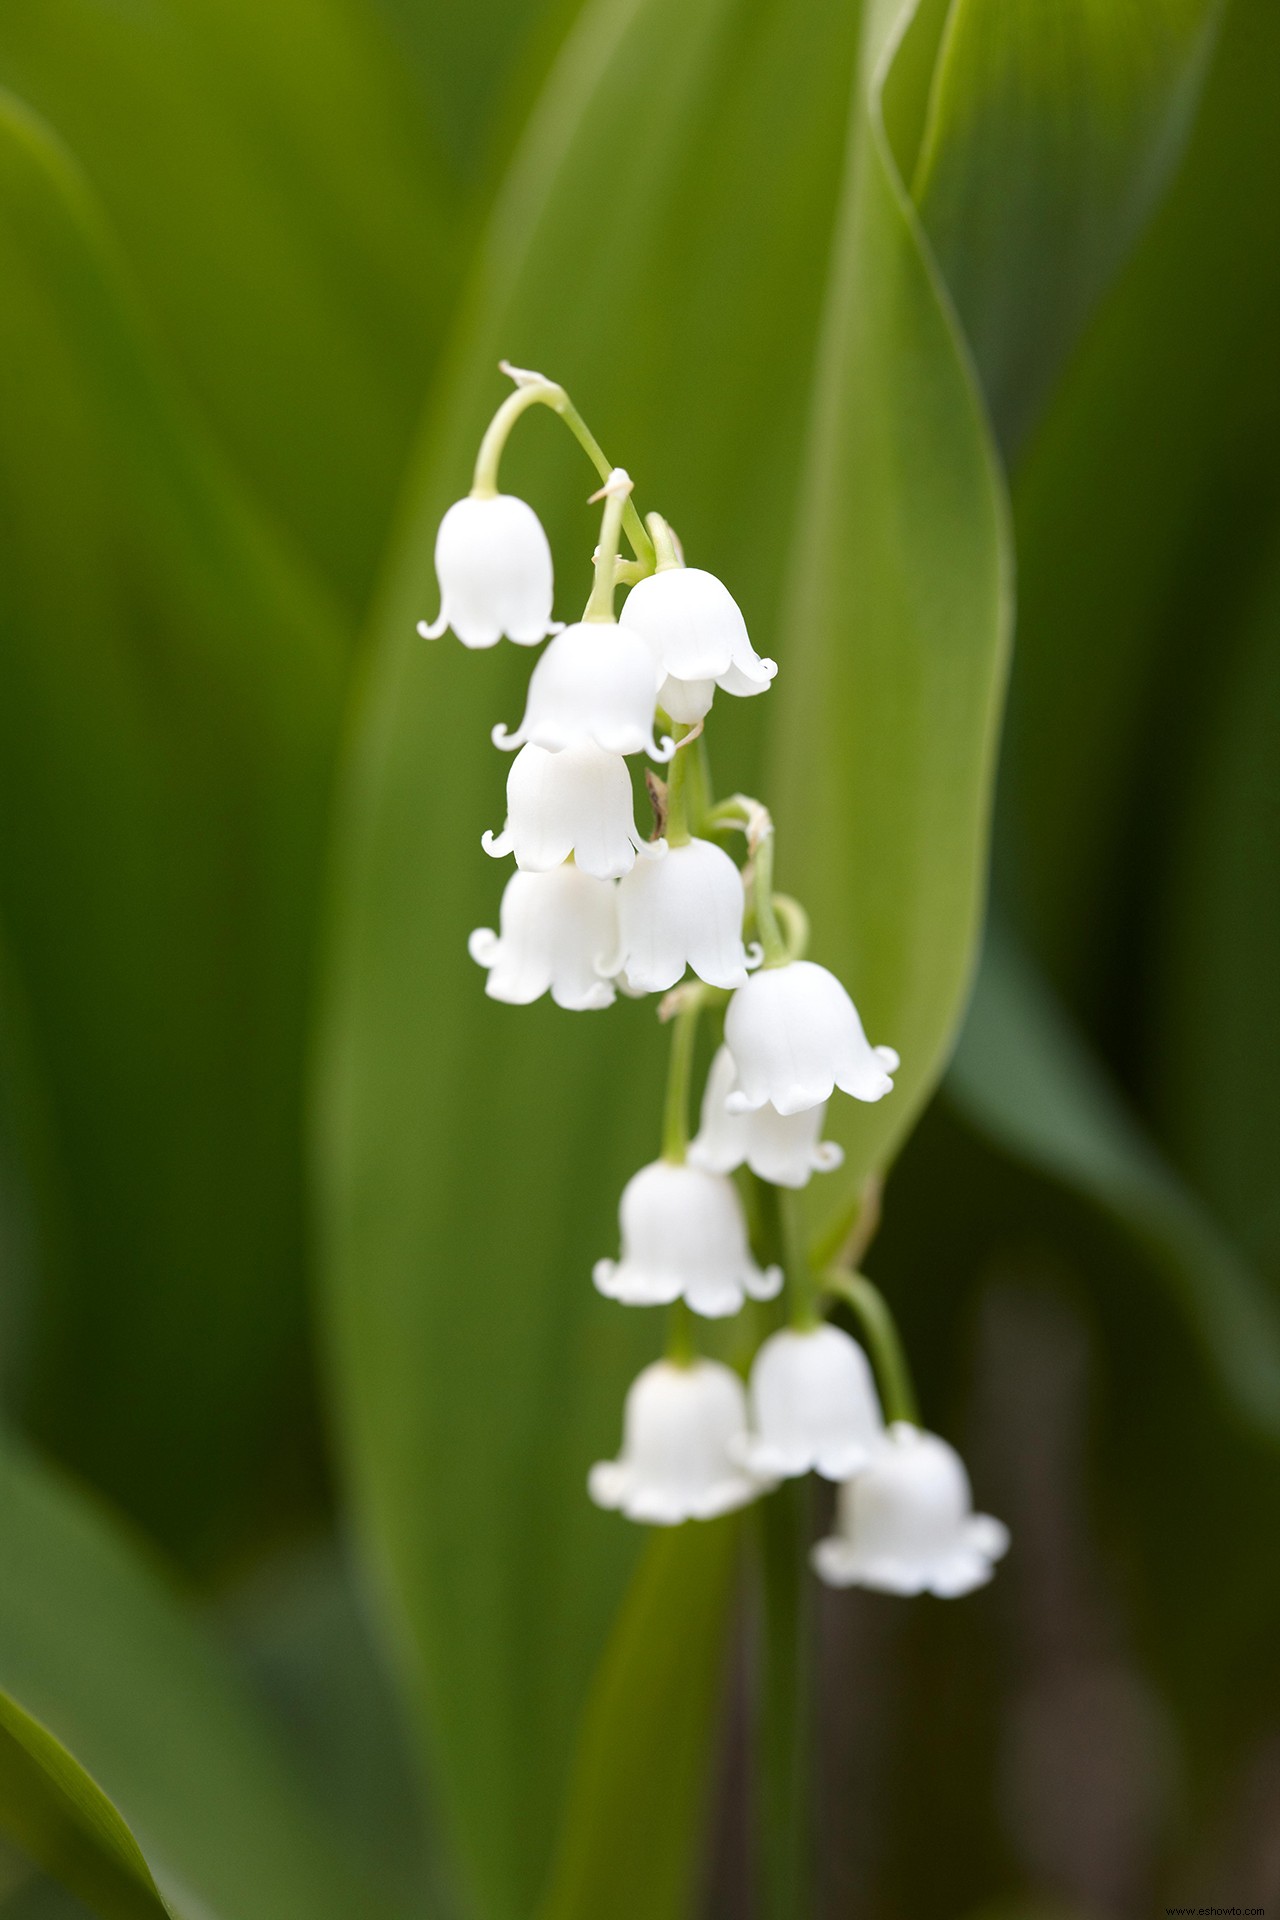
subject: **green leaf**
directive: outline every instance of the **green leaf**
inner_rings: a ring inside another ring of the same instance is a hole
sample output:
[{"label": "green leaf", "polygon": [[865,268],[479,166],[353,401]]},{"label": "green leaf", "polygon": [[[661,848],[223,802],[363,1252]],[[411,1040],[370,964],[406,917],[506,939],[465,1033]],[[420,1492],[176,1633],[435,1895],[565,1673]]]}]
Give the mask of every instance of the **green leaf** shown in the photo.
[{"label": "green leaf", "polygon": [[[767,651],[813,338],[847,116],[855,18],[821,0],[750,7],[733,0],[647,0],[590,7],[566,47],[499,201],[447,383],[442,385],[379,611],[370,691],[353,760],[338,891],[341,913],[327,1047],[322,1175],[333,1299],[333,1357],[350,1485],[388,1593],[441,1804],[480,1912],[524,1920],[544,1889],[582,1709],[640,1543],[633,1529],[590,1508],[583,1485],[590,1462],[617,1450],[623,1391],[662,1341],[655,1317],[608,1306],[591,1290],[591,1262],[617,1245],[616,1200],[627,1177],[657,1151],[665,1038],[641,1006],[585,1017],[488,1003],[464,942],[471,927],[494,922],[504,874],[478,851],[479,832],[500,823],[506,767],[485,745],[491,724],[519,712],[531,658],[511,646],[481,656],[415,639],[413,621],[437,605],[430,554],[440,512],[466,486],[479,435],[503,391],[493,371],[500,354],[563,376],[612,455],[635,473],[643,502],[671,513],[691,554],[730,580]],[[571,617],[586,600],[598,510],[585,506],[596,479],[562,428],[543,416],[521,427],[502,479],[535,501],[557,545],[561,611]],[[715,749],[725,783],[748,783],[763,713],[726,713]],[[603,187],[601,155],[627,155]]]},{"label": "green leaf", "polygon": [[0,1450],[0,1548],[6,1572],[0,1587],[0,1684],[78,1757],[127,1820],[165,1897],[180,1911],[228,1920],[352,1920],[386,1911],[356,1882],[293,1783],[231,1665],[204,1633],[158,1567],[113,1527],[106,1514],[29,1456]]},{"label": "green leaf", "polygon": [[1224,1393],[1266,1440],[1280,1441],[1280,1315],[1255,1277],[1146,1141],[1051,994],[1006,937],[990,937],[972,1005],[947,1082],[948,1093],[970,1122],[1006,1151],[1088,1198],[1118,1221],[1160,1273],[1197,1341],[1208,1355]]},{"label": "green leaf", "polygon": [[[769,791],[779,822],[779,880],[805,902],[813,918],[813,956],[839,973],[855,996],[872,1042],[891,1044],[903,1059],[893,1094],[872,1108],[833,1102],[831,1128],[847,1147],[846,1182],[856,1185],[903,1141],[941,1072],[967,992],[982,914],[991,790],[1012,617],[1011,550],[1003,483],[960,335],[884,130],[881,89],[909,10],[882,0],[867,15],[857,111],[834,250],[792,571]],[[815,1203],[831,1205],[829,1185]]]},{"label": "green leaf", "polygon": [[356,614],[360,614],[457,277],[430,119],[375,5],[332,0],[262,6],[251,0],[161,0],[126,8],[101,0],[67,0],[54,11],[38,0],[10,0],[0,21],[0,79],[55,124],[93,181],[181,375],[258,499]]},{"label": "green leaf", "polygon": [[1007,452],[1020,444],[1092,309],[1150,214],[1181,151],[1194,114],[1222,8],[1221,0],[1147,0],[1119,11],[1104,0],[954,0],[934,78],[928,118],[911,187],[968,342],[1000,442]]},{"label": "green leaf", "polygon": [[731,1595],[741,1529],[733,1518],[658,1535],[646,1549],[598,1671],[584,1717],[570,1788],[560,1850],[538,1920],[594,1920],[605,1911],[618,1920],[652,1920],[689,1911],[689,1890],[701,1863],[713,1734],[724,1683],[724,1616]]},{"label": "green leaf", "polygon": [[47,1730],[6,1693],[0,1692],[0,1827],[32,1857],[73,1891],[92,1903],[101,1920],[172,1920],[172,1911],[161,1898],[142,1853],[118,1811],[69,1752]]},{"label": "green leaf", "polygon": [[224,1503],[261,1484],[261,1451],[297,1426],[296,1362],[302,1318],[301,1083],[313,931],[341,683],[341,639],[329,604],[278,553],[244,506],[167,377],[137,312],[96,206],[66,155],[33,115],[0,96],[0,817],[0,910],[18,1113],[36,1178],[45,1284],[31,1413],[41,1433],[173,1541],[206,1553],[220,1543]]}]

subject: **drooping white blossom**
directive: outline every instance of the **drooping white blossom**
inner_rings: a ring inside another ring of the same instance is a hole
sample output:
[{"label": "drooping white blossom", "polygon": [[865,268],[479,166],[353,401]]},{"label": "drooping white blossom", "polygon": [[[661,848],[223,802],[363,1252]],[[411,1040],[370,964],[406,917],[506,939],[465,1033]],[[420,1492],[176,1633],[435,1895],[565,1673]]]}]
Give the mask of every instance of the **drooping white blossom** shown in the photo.
[{"label": "drooping white blossom", "polygon": [[969,1479],[958,1454],[943,1440],[908,1423],[896,1422],[887,1431],[866,1468],[840,1487],[836,1533],[814,1546],[812,1560],[818,1575],[831,1586],[862,1586],[905,1596],[929,1591],[940,1597],[957,1597],[985,1583],[1010,1543],[1007,1527],[989,1515],[973,1513]]},{"label": "drooping white blossom", "polygon": [[534,645],[561,628],[552,618],[553,564],[547,537],[533,508],[515,496],[499,494],[491,497],[470,496],[455,503],[445,514],[436,536],[435,561],[441,597],[440,613],[435,623],[419,622],[418,632],[427,638],[437,638],[450,626],[463,644],[473,649],[493,647],[504,634],[521,645]]},{"label": "drooping white blossom", "polygon": [[523,719],[513,734],[501,723],[492,730],[493,742],[505,751],[530,742],[554,751],[592,745],[623,756],[643,751],[660,760],[669,758],[675,746],[667,739],[659,746],[652,735],[658,684],[652,657],[640,637],[613,622],[593,621],[570,625],[557,635],[538,660],[531,675]]},{"label": "drooping white blossom", "polygon": [[700,1130],[688,1149],[688,1162],[712,1172],[729,1173],[746,1164],[761,1180],[795,1189],[806,1185],[814,1171],[829,1171],[842,1165],[843,1149],[836,1143],[819,1138],[827,1111],[827,1102],[784,1116],[768,1103],[743,1113],[730,1112],[725,1102],[736,1081],[736,1068],[728,1047],[720,1047],[712,1061],[702,1101]]},{"label": "drooping white blossom", "polygon": [[555,1003],[569,1010],[601,1009],[614,1003],[614,986],[601,974],[617,946],[615,884],[591,876],[571,863],[545,872],[515,872],[508,881],[501,901],[499,934],[483,927],[472,932],[468,944],[471,957],[488,970],[486,993],[497,1000],[519,1005],[530,1003],[549,990]]},{"label": "drooping white blossom", "polygon": [[741,1458],[752,1471],[771,1478],[792,1477],[813,1470],[831,1480],[844,1481],[866,1466],[883,1434],[882,1416],[870,1366],[860,1346],[839,1328],[825,1324],[806,1331],[783,1329],[770,1336],[759,1349],[752,1367],[749,1386],[750,1436]]},{"label": "drooping white blossom", "polygon": [[758,971],[735,993],[726,1010],[724,1036],[736,1069],[736,1081],[725,1102],[729,1113],[744,1113],[770,1104],[785,1117],[822,1104],[837,1087],[863,1102],[875,1102],[891,1091],[899,1059],[893,1048],[870,1046],[851,998],[833,974],[810,961],[796,961]]},{"label": "drooping white blossom", "polygon": [[621,1260],[601,1259],[594,1268],[594,1282],[601,1294],[629,1305],[669,1304],[682,1296],[693,1311],[708,1318],[726,1317],[740,1310],[745,1298],[773,1299],[782,1287],[782,1270],[774,1265],[762,1271],[751,1256],[740,1196],[729,1178],[667,1161],[657,1161],[640,1170],[626,1185],[620,1201]]},{"label": "drooping white blossom", "polygon": [[746,1434],[746,1398],[741,1382],[727,1366],[701,1357],[685,1367],[663,1359],[644,1370],[632,1384],[625,1402],[623,1446],[618,1460],[599,1462],[591,1470],[587,1484],[591,1498],[602,1507],[621,1511],[632,1521],[672,1526],[690,1519],[707,1520],[746,1504],[761,1491],[761,1484],[732,1457]]},{"label": "drooping white blossom", "polygon": [[706,983],[724,989],[738,988],[747,981],[747,955],[742,936],[744,897],[740,872],[728,854],[710,842],[694,838],[682,846],[672,846],[662,861],[635,867],[618,885],[619,971],[625,970],[628,987],[641,992],[665,992],[683,976],[687,965]]},{"label": "drooping white blossom", "polygon": [[614,879],[630,872],[638,855],[657,859],[666,853],[666,841],[644,842],[636,830],[630,773],[622,756],[590,745],[554,752],[531,743],[522,748],[510,767],[507,783],[507,818],[501,834],[484,833],[482,845],[493,858],[513,854],[520,869],[536,873],[558,867],[572,854],[577,865],[597,879]]},{"label": "drooping white blossom", "polygon": [[632,587],[620,615],[621,623],[643,635],[653,652],[660,680],[659,705],[677,722],[690,725],[704,716],[711,706],[716,686],[732,695],[745,696],[765,692],[776,674],[776,664],[755,654],[741,611],[727,588],[713,575],[699,568],[665,567]]}]

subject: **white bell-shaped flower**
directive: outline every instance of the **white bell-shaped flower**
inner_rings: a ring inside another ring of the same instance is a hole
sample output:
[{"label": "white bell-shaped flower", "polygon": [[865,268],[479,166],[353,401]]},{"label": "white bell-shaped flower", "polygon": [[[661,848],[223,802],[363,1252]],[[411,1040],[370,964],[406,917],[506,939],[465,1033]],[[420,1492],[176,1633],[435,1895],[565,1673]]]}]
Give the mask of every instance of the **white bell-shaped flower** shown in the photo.
[{"label": "white bell-shaped flower", "polygon": [[767,690],[776,673],[776,664],[755,654],[741,610],[727,588],[713,574],[694,567],[665,568],[634,585],[620,613],[621,623],[641,634],[652,649],[660,680],[659,705],[678,723],[693,724],[710,709],[716,687],[737,696],[753,695]]},{"label": "white bell-shaped flower", "polygon": [[638,853],[652,859],[666,854],[666,841],[643,842],[635,827],[631,778],[625,759],[591,744],[556,752],[529,743],[516,757],[507,776],[507,819],[501,834],[484,833],[481,844],[493,858],[513,853],[520,869],[537,873],[558,867],[572,854],[579,868],[598,879],[614,879],[631,871]]},{"label": "white bell-shaped flower", "polygon": [[744,1113],[770,1104],[785,1117],[822,1104],[837,1086],[861,1101],[875,1102],[891,1091],[899,1059],[893,1048],[870,1046],[853,1002],[833,973],[809,961],[794,961],[755,973],[732,997],[726,1012],[724,1036],[736,1070],[736,1081],[725,1102],[730,1113]]},{"label": "white bell-shaped flower", "polygon": [[897,1422],[888,1429],[867,1467],[840,1488],[836,1533],[814,1546],[812,1562],[821,1579],[834,1586],[861,1586],[905,1596],[927,1591],[941,1597],[957,1597],[985,1583],[1010,1543],[1007,1527],[991,1516],[973,1513],[969,1479],[959,1455],[945,1441],[908,1423]]},{"label": "white bell-shaped flower", "polygon": [[774,1265],[762,1271],[751,1257],[741,1199],[729,1178],[667,1161],[657,1161],[640,1170],[626,1185],[620,1201],[621,1261],[602,1259],[594,1266],[594,1284],[603,1295],[629,1305],[660,1305],[683,1297],[693,1311],[711,1319],[738,1313],[745,1298],[773,1299],[782,1287],[782,1270]]},{"label": "white bell-shaped flower", "polygon": [[471,957],[488,970],[486,993],[497,1000],[518,1005],[529,1004],[549,990],[555,1003],[569,1010],[601,1009],[614,1003],[615,990],[602,974],[617,946],[615,884],[591,876],[571,863],[546,872],[515,872],[508,881],[500,905],[500,934],[483,927],[472,932],[468,944]]},{"label": "white bell-shaped flower", "polygon": [[826,1102],[784,1117],[769,1103],[744,1113],[730,1112],[726,1103],[737,1077],[733,1058],[727,1047],[720,1047],[713,1060],[702,1099],[700,1130],[688,1149],[688,1162],[712,1172],[729,1173],[745,1164],[762,1179],[774,1185],[796,1188],[805,1186],[814,1171],[831,1171],[843,1164],[843,1149],[836,1143],[819,1139],[827,1110]]},{"label": "white bell-shaped flower", "polygon": [[728,854],[710,842],[694,838],[682,846],[671,847],[663,860],[635,867],[618,885],[619,971],[625,970],[628,987],[643,992],[665,992],[683,976],[687,965],[707,984],[728,990],[742,986],[747,980],[747,956],[742,937],[744,896],[740,872]]},{"label": "white bell-shaped flower", "polygon": [[441,611],[435,623],[419,622],[418,632],[427,638],[437,638],[449,626],[469,648],[492,648],[504,634],[521,645],[534,645],[561,628],[551,617],[553,594],[553,560],[547,538],[535,511],[518,497],[501,494],[489,497],[469,496],[449,507],[440,525],[435,546],[435,562],[441,597]]},{"label": "white bell-shaped flower", "polygon": [[839,1328],[824,1324],[807,1331],[784,1329],[770,1336],[759,1349],[752,1367],[749,1390],[751,1434],[740,1457],[753,1472],[771,1478],[792,1477],[813,1470],[831,1480],[844,1481],[867,1465],[883,1433],[883,1422],[870,1365],[860,1346]]},{"label": "white bell-shaped flower", "polygon": [[564,628],[540,656],[530,678],[524,717],[514,734],[501,724],[492,729],[493,742],[505,751],[529,742],[554,751],[592,745],[623,756],[643,751],[660,760],[669,759],[675,744],[666,738],[660,747],[653,737],[658,682],[652,656],[639,636],[613,622],[591,621]]},{"label": "white bell-shaped flower", "polygon": [[595,1464],[587,1480],[591,1498],[601,1507],[621,1511],[632,1521],[673,1526],[689,1519],[707,1520],[746,1504],[762,1490],[760,1484],[732,1457],[746,1435],[746,1399],[741,1381],[727,1366],[701,1357],[685,1367],[663,1359],[644,1370],[632,1384],[625,1402],[623,1447],[619,1459]]}]

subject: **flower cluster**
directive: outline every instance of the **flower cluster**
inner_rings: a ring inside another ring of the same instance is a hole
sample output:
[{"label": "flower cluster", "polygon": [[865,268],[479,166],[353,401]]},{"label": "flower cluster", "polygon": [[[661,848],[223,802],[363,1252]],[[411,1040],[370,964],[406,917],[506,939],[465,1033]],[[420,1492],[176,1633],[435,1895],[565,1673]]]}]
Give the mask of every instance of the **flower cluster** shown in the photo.
[{"label": "flower cluster", "polygon": [[[472,492],[444,515],[435,549],[442,607],[426,638],[450,628],[467,647],[547,644],[534,664],[519,725],[494,727],[493,743],[511,754],[503,827],[482,840],[491,857],[514,858],[494,929],[476,929],[469,942],[493,999],[524,1005],[547,993],[567,1010],[607,1009],[618,995],[663,995],[658,1014],[673,1030],[662,1153],[627,1182],[619,1203],[620,1254],[595,1263],[594,1284],[611,1301],[669,1309],[668,1352],[638,1376],[626,1396],[621,1454],[591,1468],[590,1497],[636,1521],[668,1526],[737,1509],[787,1478],[814,1472],[839,1485],[836,1532],[813,1548],[813,1568],[828,1583],[955,1596],[984,1582],[1008,1541],[1000,1522],[974,1512],[963,1463],[944,1441],[919,1427],[892,1318],[870,1281],[850,1271],[816,1274],[780,1227],[785,1194],[842,1164],[840,1148],[822,1137],[828,1104],[838,1091],[866,1103],[890,1095],[899,1058],[891,1047],[869,1043],[853,1000],[833,973],[806,958],[807,916],[773,887],[774,830],[767,809],[747,795],[712,801],[704,729],[717,695],[752,698],[769,690],[777,668],[756,652],[734,596],[712,573],[687,565],[671,527],[656,513],[641,521],[626,472],[611,468],[560,386],[508,367],[516,384],[482,440]],[[533,404],[547,405],[571,427],[601,471],[603,512],[590,598],[580,622],[555,622],[551,547],[532,507],[497,490],[498,461],[514,422]],[[757,1302],[741,1371],[695,1348],[695,1325],[739,1315]],[[687,1115],[701,1017],[721,1025],[692,1140]],[[666,771],[646,777],[656,819],[649,837],[637,830],[631,761],[643,755]],[[828,1314],[839,1302],[854,1312],[877,1364]],[[747,855],[740,867],[721,842],[741,834]],[[634,557],[619,557],[624,530]]]}]

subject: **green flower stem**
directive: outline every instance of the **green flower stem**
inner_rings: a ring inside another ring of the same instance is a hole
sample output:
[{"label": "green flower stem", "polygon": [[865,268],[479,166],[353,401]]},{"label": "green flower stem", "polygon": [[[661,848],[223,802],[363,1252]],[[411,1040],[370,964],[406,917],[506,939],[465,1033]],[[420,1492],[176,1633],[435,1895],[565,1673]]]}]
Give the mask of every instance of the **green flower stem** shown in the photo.
[{"label": "green flower stem", "polygon": [[689,827],[689,795],[690,775],[695,766],[696,743],[684,744],[694,729],[676,724],[673,729],[678,746],[669,766],[667,783],[666,838],[670,848],[687,846],[691,838]]},{"label": "green flower stem", "polygon": [[694,1319],[693,1313],[681,1297],[673,1303],[669,1310],[665,1358],[673,1364],[685,1367],[690,1366],[696,1358]]},{"label": "green flower stem", "polygon": [[697,1026],[702,1007],[701,995],[692,994],[674,1015],[664,1111],[662,1158],[674,1164],[683,1164],[689,1140],[689,1100]]},{"label": "green flower stem", "polygon": [[791,896],[774,893],[773,898],[774,911],[781,925],[789,959],[794,960],[803,958],[808,948],[810,933],[809,917],[802,906]]},{"label": "green flower stem", "polygon": [[757,1776],[759,1855],[757,1870],[760,1920],[804,1920],[811,1910],[811,1757],[813,1705],[811,1586],[806,1563],[811,1530],[811,1490],[807,1476],[786,1482],[759,1504],[757,1528],[761,1614],[760,1700],[757,1727]]},{"label": "green flower stem", "polygon": [[852,1309],[873,1362],[886,1421],[920,1425],[918,1405],[902,1341],[892,1313],[879,1289],[862,1274],[833,1269],[824,1275],[823,1282],[826,1293]]},{"label": "green flower stem", "polygon": [[773,890],[774,835],[771,822],[754,852],[754,903],[756,927],[763,950],[763,965],[768,968],[786,964],[792,956],[776,912]]},{"label": "green flower stem", "polygon": [[619,481],[614,488],[607,482],[599,545],[596,551],[594,585],[583,617],[585,622],[610,623],[614,621],[614,602],[616,587],[616,568],[624,511],[630,499],[630,483]]},{"label": "green flower stem", "polygon": [[[492,498],[498,491],[499,464],[507,439],[517,420],[533,405],[544,405],[564,421],[586,452],[602,480],[607,480],[614,467],[561,386],[550,381],[524,379],[499,407],[483,437],[475,465],[472,490],[473,497]],[[623,525],[644,575],[653,571],[657,560],[654,545],[633,502],[627,501],[623,514]]]}]

